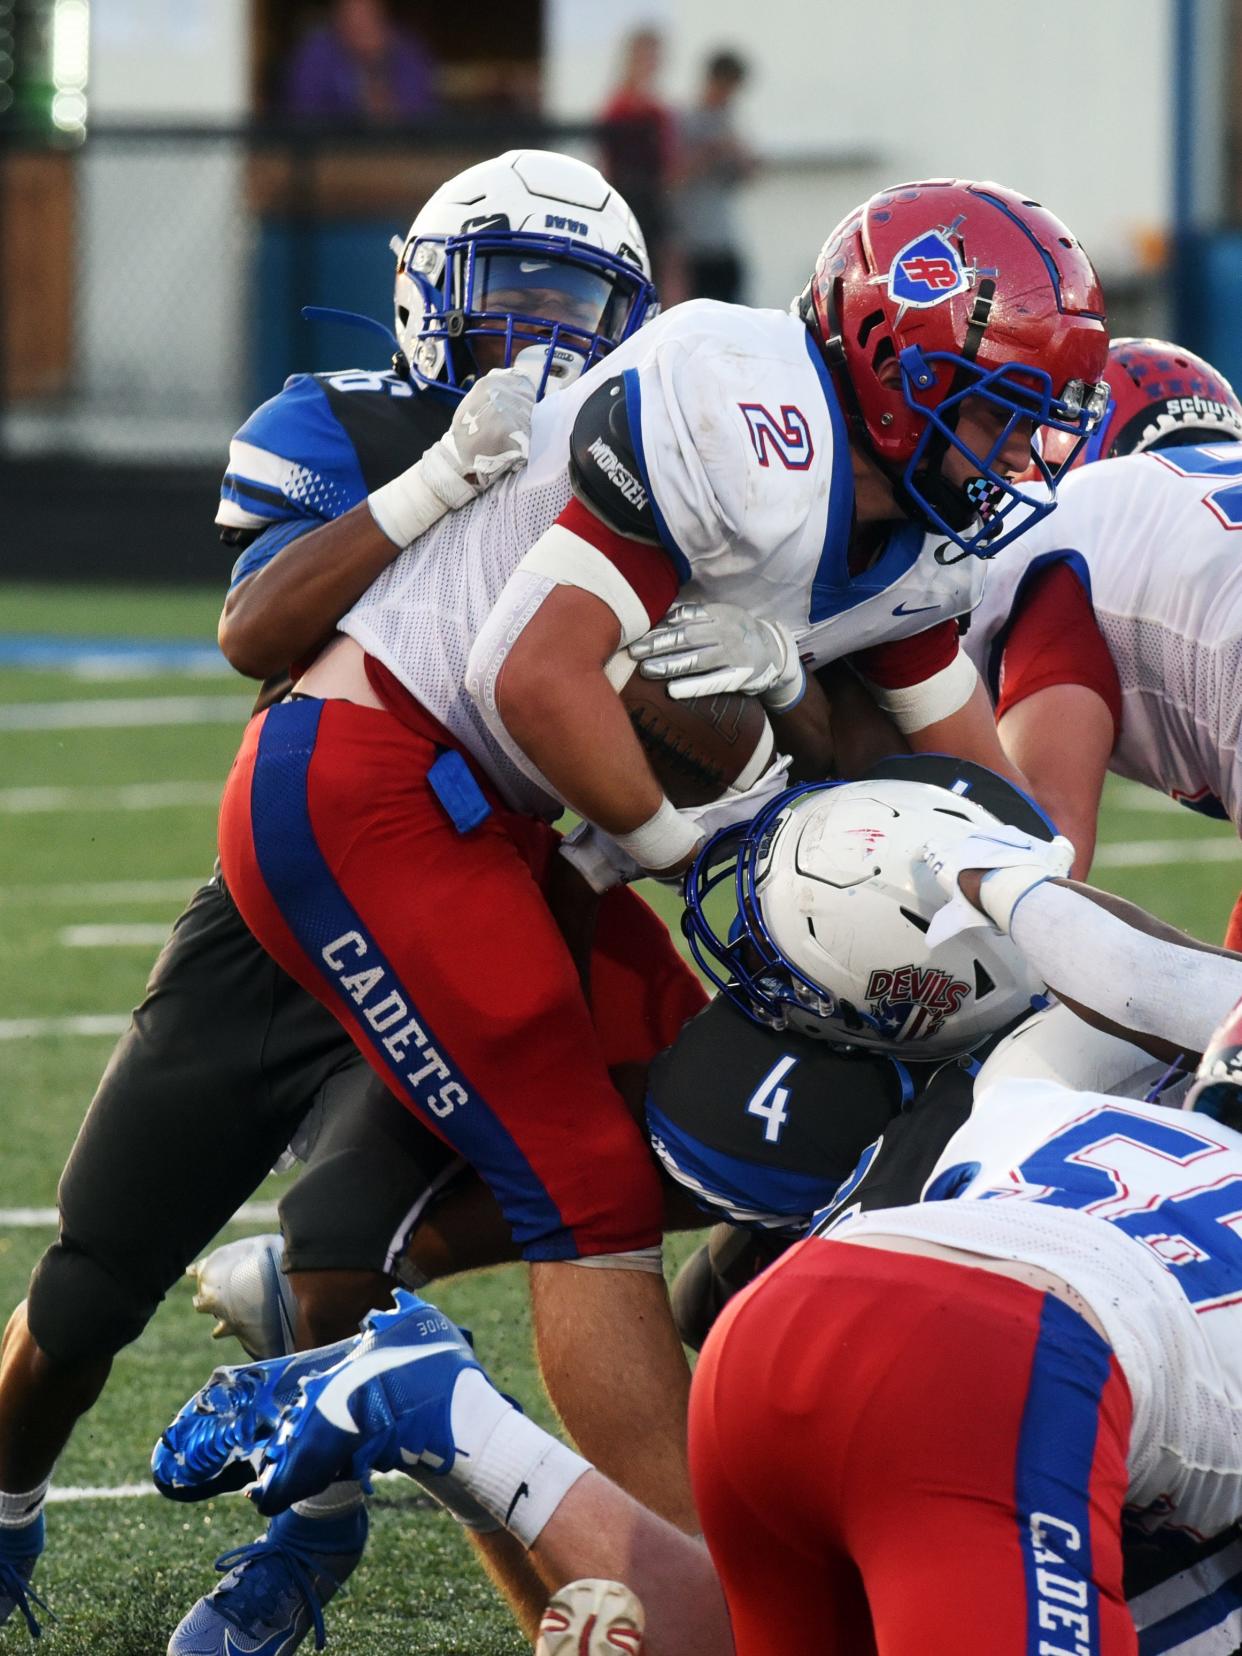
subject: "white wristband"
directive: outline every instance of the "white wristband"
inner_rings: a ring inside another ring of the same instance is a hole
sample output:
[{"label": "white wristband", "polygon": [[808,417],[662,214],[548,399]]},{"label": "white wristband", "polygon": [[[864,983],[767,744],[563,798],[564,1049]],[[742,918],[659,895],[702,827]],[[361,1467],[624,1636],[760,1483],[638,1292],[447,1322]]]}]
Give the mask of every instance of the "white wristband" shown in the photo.
[{"label": "white wristband", "polygon": [[418,461],[367,497],[368,508],[378,527],[399,549],[403,549],[438,521],[449,510],[473,499],[478,490],[466,483],[455,470],[439,444],[430,447]]},{"label": "white wristband", "polygon": [[652,817],[631,832],[612,836],[616,844],[642,868],[652,870],[664,870],[682,862],[696,847],[702,835],[698,825],[682,813],[665,797]]}]

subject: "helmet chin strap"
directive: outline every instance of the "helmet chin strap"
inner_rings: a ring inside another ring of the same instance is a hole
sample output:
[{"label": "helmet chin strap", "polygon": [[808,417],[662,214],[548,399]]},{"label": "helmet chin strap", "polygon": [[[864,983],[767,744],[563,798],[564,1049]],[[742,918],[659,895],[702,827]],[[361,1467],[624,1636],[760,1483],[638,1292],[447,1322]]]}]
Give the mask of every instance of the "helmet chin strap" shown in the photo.
[{"label": "helmet chin strap", "polygon": [[[887,482],[903,515],[934,533],[939,527],[930,520],[923,502],[911,493],[903,469],[882,457],[876,449],[848,373],[834,294],[830,291],[828,299],[829,322],[834,332],[827,340],[821,340],[815,325],[810,284],[798,300],[797,313],[809,330],[829,370],[849,424],[852,439]],[[977,514],[962,489],[945,481],[940,470],[948,444],[941,432],[934,432],[928,447],[929,468],[919,473],[922,490],[930,504],[956,529],[967,529]],[[996,284],[989,281],[983,284],[972,315],[971,328],[987,288],[986,308],[977,338],[972,339],[968,328],[967,345],[971,347],[971,359],[977,351]]]}]

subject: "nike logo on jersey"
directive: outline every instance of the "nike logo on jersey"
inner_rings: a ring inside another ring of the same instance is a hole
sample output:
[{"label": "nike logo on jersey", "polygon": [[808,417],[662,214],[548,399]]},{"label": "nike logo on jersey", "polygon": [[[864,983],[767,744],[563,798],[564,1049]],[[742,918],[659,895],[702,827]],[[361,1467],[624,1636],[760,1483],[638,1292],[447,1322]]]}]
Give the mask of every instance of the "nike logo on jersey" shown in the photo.
[{"label": "nike logo on jersey", "polygon": [[351,1363],[332,1378],[316,1400],[315,1407],[329,1422],[340,1430],[357,1435],[359,1428],[349,1408],[349,1400],[356,1391],[372,1379],[390,1370],[433,1356],[460,1349],[456,1342],[445,1341],[419,1346],[400,1347],[373,1351]]},{"label": "nike logo on jersey", "polygon": [[939,608],[938,603],[926,606],[907,607],[903,601],[891,611],[894,617],[899,617],[929,612]]}]

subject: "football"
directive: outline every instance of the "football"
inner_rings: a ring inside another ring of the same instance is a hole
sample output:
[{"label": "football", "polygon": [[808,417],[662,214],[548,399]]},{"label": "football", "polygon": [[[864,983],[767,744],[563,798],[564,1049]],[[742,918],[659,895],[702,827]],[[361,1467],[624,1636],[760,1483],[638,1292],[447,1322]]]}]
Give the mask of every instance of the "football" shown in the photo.
[{"label": "football", "polygon": [[707,804],[719,798],[729,786],[745,789],[760,777],[772,757],[775,739],[759,698],[735,693],[674,700],[663,682],[644,678],[626,652],[621,650],[609,665],[607,674],[619,693],[654,772],[672,803],[679,808]]}]

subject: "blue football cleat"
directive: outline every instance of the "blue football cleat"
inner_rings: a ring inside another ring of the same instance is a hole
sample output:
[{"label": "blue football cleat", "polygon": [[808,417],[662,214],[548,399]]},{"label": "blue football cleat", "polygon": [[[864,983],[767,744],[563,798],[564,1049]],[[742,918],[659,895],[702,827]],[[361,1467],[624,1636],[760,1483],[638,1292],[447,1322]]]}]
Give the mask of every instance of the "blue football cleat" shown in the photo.
[{"label": "blue football cleat", "polygon": [[174,1500],[197,1501],[245,1487],[256,1477],[258,1453],[279,1424],[284,1408],[296,1399],[302,1380],[335,1364],[358,1344],[355,1338],[328,1346],[240,1366],[219,1368],[184,1407],[162,1435],[152,1454],[152,1477],[160,1493]]},{"label": "blue football cleat", "polygon": [[250,1447],[262,1449],[258,1483],[251,1496],[263,1513],[278,1513],[320,1491],[339,1478],[365,1479],[372,1471],[425,1469],[447,1474],[456,1455],[450,1424],[450,1404],[456,1377],[470,1368],[483,1373],[464,1334],[437,1309],[404,1289],[397,1289],[394,1310],[370,1313],[349,1353],[332,1368],[306,1376],[274,1435],[266,1433]]},{"label": "blue football cleat", "polygon": [[317,1650],[326,1644],[323,1609],[360,1560],[367,1536],[367,1513],[360,1507],[338,1519],[321,1520],[286,1513],[273,1521],[266,1536],[219,1558],[216,1568],[228,1571],[223,1581],[193,1606],[171,1636],[167,1656],[290,1656],[313,1630]]},{"label": "blue football cleat", "polygon": [[35,1566],[43,1550],[45,1530],[41,1511],[36,1520],[20,1528],[0,1531],[0,1624],[6,1623],[16,1610],[20,1613],[32,1638],[40,1638],[42,1629],[34,1613],[36,1607],[54,1620],[47,1604],[30,1584]]}]

